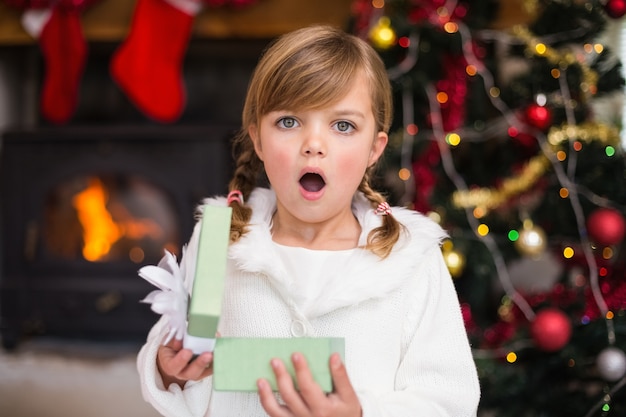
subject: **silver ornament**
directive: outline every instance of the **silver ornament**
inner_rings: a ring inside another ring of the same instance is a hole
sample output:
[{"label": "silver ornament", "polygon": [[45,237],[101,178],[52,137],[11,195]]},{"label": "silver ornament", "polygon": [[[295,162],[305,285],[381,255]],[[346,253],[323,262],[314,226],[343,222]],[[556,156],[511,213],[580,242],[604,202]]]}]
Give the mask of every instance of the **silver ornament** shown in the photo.
[{"label": "silver ornament", "polygon": [[626,354],[621,350],[615,347],[608,347],[601,351],[597,358],[597,368],[602,377],[608,381],[616,381],[621,378],[626,374]]}]

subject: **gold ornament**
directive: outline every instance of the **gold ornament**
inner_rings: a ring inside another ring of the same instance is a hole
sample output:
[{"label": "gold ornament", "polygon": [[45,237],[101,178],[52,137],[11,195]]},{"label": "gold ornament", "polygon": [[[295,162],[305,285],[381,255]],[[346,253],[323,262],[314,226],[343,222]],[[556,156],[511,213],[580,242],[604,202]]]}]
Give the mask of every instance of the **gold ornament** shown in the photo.
[{"label": "gold ornament", "polygon": [[450,274],[453,278],[457,278],[461,276],[464,270],[466,260],[464,254],[454,249],[451,241],[447,240],[442,247],[442,251],[445,263],[449,270]]},{"label": "gold ornament", "polygon": [[519,253],[525,256],[535,257],[541,255],[544,251],[547,245],[547,238],[545,232],[540,227],[536,226],[529,220],[525,220],[522,229],[519,233],[519,237],[514,244]]}]

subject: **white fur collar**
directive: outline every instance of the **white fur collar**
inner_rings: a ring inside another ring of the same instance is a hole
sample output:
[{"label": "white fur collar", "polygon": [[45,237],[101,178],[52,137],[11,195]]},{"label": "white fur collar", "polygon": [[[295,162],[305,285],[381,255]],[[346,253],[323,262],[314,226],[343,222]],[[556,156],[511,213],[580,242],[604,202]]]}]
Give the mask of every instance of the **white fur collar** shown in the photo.
[{"label": "white fur collar", "polygon": [[[322,291],[320,302],[312,303],[314,307],[306,312],[306,316],[311,319],[336,309],[374,298],[384,297],[397,288],[407,279],[421,279],[415,274],[425,252],[438,244],[445,237],[445,233],[436,223],[419,213],[399,207],[393,207],[393,216],[406,227],[406,231],[385,261],[367,250],[354,250],[353,258],[344,269],[328,271],[332,275],[331,284]],[[230,247],[229,257],[240,269],[248,272],[264,274],[288,302],[293,299],[293,291],[297,291],[296,278],[287,275],[273,243],[270,230],[272,216],[276,207],[276,198],[273,190],[258,188],[253,191],[247,204],[253,209],[249,230],[238,242]],[[368,234],[371,230],[381,224],[381,217],[375,214],[369,202],[362,194],[358,193],[353,200],[353,211],[362,228],[359,244],[364,246]],[[225,198],[206,199],[205,204],[225,205]]]}]

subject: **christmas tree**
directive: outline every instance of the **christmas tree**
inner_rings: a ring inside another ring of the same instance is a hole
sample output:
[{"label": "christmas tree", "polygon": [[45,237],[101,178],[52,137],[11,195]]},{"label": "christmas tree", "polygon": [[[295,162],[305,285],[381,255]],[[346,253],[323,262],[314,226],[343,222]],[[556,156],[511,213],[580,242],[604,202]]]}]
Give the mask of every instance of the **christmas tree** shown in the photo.
[{"label": "christmas tree", "polygon": [[[363,0],[354,2],[351,30],[376,47],[387,66],[396,101],[395,123],[381,175],[393,202],[410,206],[437,219],[450,235],[442,249],[458,291],[482,384],[480,416],[626,416],[626,241],[626,161],[620,140],[623,79],[621,62],[602,40],[608,24],[626,14],[626,0],[471,0]],[[502,8],[518,7],[519,22],[507,26],[498,21]]]}]

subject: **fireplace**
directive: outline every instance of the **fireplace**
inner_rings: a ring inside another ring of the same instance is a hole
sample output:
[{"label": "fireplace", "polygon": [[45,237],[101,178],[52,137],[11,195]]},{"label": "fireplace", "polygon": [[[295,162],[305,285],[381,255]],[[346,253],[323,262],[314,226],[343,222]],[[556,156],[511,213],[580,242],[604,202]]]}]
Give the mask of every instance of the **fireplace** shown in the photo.
[{"label": "fireplace", "polygon": [[101,340],[143,340],[157,318],[147,305],[139,302],[153,287],[138,276],[137,271],[142,265],[158,263],[165,248],[177,254],[190,235],[194,224],[193,210],[203,197],[224,193],[232,170],[230,141],[236,129],[233,125],[212,125],[199,127],[170,126],[53,128],[6,132],[3,137],[0,165],[1,252],[0,309],[2,341],[5,348],[13,348],[22,337],[35,334]]},{"label": "fireplace", "polygon": [[158,318],[147,305],[138,302],[155,288],[136,275],[141,266],[158,262],[166,249],[178,254],[192,232],[194,209],[203,197],[225,193],[232,169],[230,140],[240,124],[241,110],[250,75],[269,39],[191,39],[182,69],[186,88],[186,107],[179,120],[166,126],[150,120],[131,103],[109,76],[109,63],[120,42],[89,42],[89,54],[81,83],[76,111],[70,122],[61,126],[51,125],[38,112],[38,99],[44,75],[44,63],[37,45],[0,47],[0,66],[10,78],[17,118],[8,130],[0,133],[0,318],[0,337],[5,348],[14,347],[22,338],[41,335],[57,338],[76,338],[96,340],[144,341],[149,329]]}]

